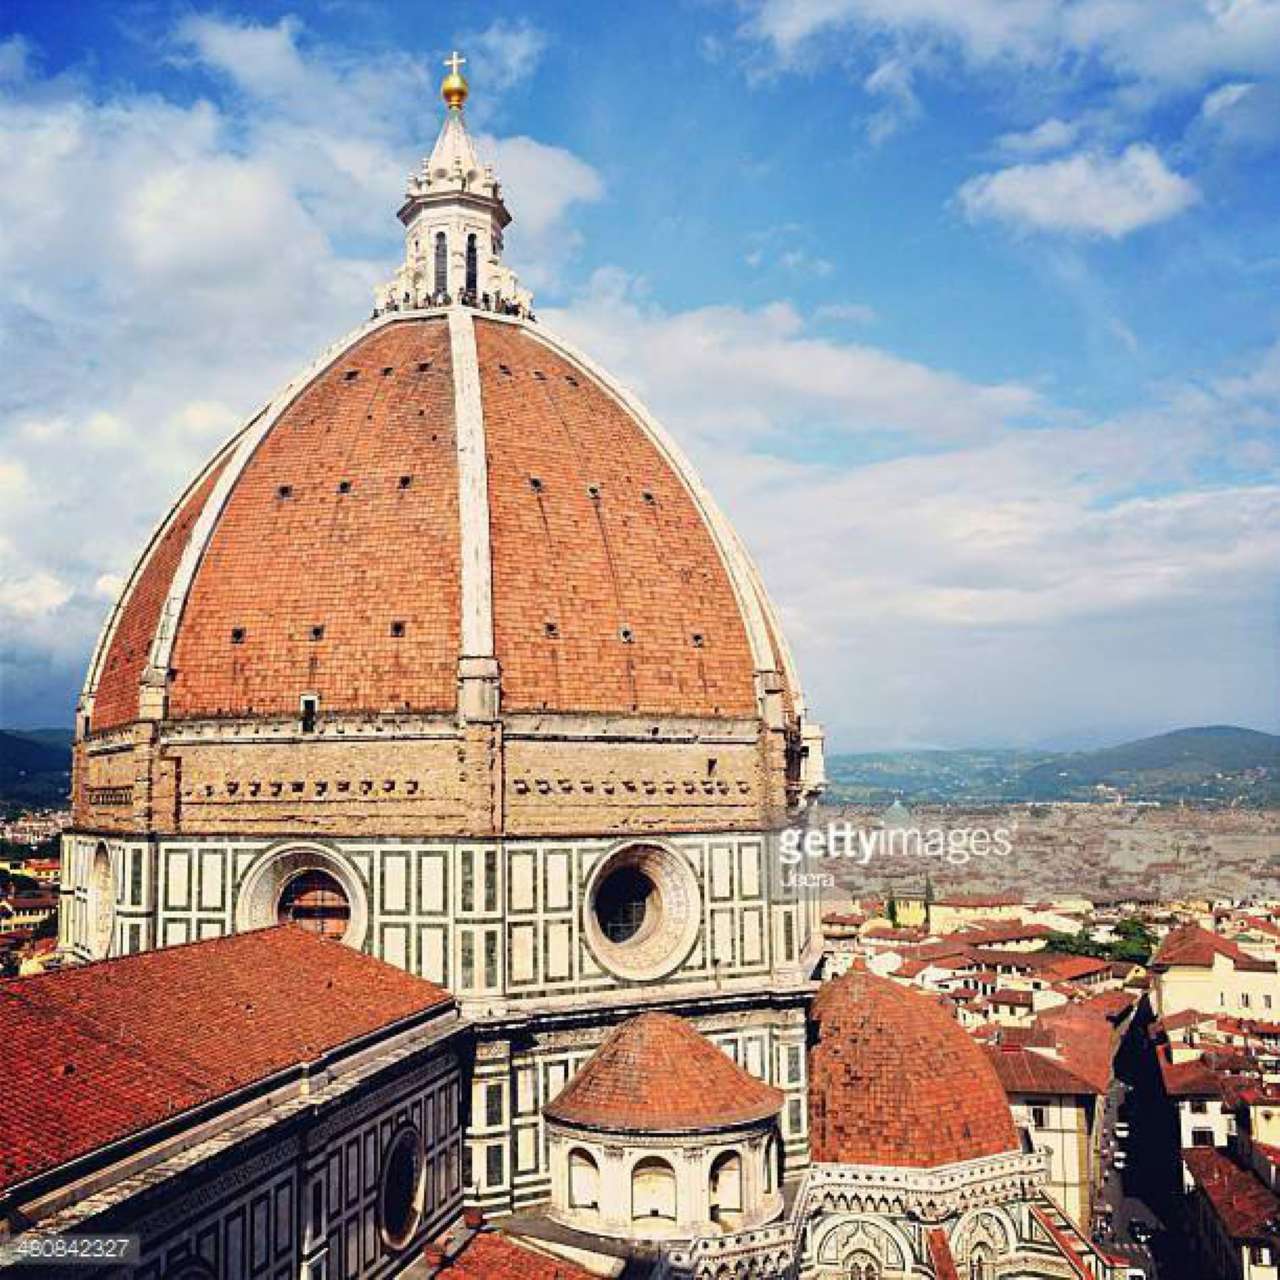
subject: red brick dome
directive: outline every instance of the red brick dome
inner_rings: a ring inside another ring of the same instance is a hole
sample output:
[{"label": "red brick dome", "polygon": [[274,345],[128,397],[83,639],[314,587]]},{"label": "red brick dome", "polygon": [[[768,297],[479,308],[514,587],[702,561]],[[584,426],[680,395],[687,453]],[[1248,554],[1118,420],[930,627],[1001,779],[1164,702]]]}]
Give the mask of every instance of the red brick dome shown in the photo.
[{"label": "red brick dome", "polygon": [[654,1012],[639,1015],[616,1027],[564,1089],[543,1109],[546,1118],[583,1128],[620,1132],[701,1132],[766,1120],[778,1112],[785,1101],[781,1092],[745,1071],[681,1017]]},{"label": "red brick dome", "polygon": [[144,553],[105,629],[84,693],[92,732],[137,720],[148,689],[167,720],[296,715],[302,693],[315,694],[327,713],[448,712],[458,703],[459,660],[479,653],[497,660],[503,712],[639,713],[742,717],[758,711],[758,672],[782,671],[788,706],[800,700],[772,610],[738,541],[672,443],[625,391],[529,321],[440,310],[381,316],[332,350],[253,419],[193,483]]},{"label": "red brick dome", "polygon": [[985,1052],[938,1003],[924,995],[862,971],[854,971],[823,986],[811,1009],[818,1039],[810,1054],[809,1110],[812,1159],[820,1162],[928,1168],[1019,1150],[1020,1143],[1005,1092]]}]

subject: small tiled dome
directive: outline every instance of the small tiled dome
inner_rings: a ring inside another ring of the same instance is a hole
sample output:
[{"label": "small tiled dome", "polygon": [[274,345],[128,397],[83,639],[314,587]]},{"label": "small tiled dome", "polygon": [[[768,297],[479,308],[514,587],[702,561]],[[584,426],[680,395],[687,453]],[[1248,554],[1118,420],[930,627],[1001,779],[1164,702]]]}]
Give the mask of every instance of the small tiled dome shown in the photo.
[{"label": "small tiled dome", "polygon": [[984,1051],[936,1001],[893,982],[855,970],[825,985],[811,1008],[818,1039],[810,1054],[809,1112],[812,1157],[817,1162],[928,1168],[1019,1150],[1020,1143],[1005,1092]]},{"label": "small tiled dome", "polygon": [[615,1029],[559,1095],[543,1109],[546,1118],[583,1128],[622,1132],[665,1132],[704,1131],[763,1121],[776,1114],[785,1102],[781,1092],[746,1072],[680,1017],[652,1011],[632,1018]]}]

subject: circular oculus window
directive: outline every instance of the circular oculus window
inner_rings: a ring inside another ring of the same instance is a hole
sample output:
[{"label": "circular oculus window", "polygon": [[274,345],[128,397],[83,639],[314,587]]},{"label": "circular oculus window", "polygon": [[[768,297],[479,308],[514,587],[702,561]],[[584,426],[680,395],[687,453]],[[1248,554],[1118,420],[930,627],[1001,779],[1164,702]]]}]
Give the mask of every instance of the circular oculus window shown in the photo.
[{"label": "circular oculus window", "polygon": [[700,897],[697,879],[687,862],[674,850],[651,844],[633,844],[614,851],[598,865],[588,883],[585,928],[588,944],[600,965],[616,976],[637,981],[651,981],[667,976],[686,958],[697,937],[700,915]]},{"label": "circular oculus window", "polygon": [[368,910],[364,888],[354,868],[338,855],[320,845],[285,846],[268,853],[252,866],[240,887],[237,900],[236,931],[259,928],[278,923],[292,923],[360,950],[368,930]]}]

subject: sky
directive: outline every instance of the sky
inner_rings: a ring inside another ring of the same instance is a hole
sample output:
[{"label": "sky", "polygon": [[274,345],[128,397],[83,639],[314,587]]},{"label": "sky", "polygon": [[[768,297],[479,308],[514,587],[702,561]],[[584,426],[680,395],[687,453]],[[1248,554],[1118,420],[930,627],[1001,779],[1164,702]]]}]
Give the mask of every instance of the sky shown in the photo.
[{"label": "sky", "polygon": [[0,0],[0,724],[67,724],[98,627],[150,531],[212,450],[322,348],[360,322],[400,257],[399,196],[439,128],[441,60],[456,46],[468,58],[470,126],[502,178],[514,216],[505,258],[535,290],[539,316],[633,387],[684,446],[757,557],[832,749],[1096,745],[1195,723],[1280,728],[1277,573],[1280,538],[1280,0],[691,0],[649,5],[318,0],[314,3]]}]

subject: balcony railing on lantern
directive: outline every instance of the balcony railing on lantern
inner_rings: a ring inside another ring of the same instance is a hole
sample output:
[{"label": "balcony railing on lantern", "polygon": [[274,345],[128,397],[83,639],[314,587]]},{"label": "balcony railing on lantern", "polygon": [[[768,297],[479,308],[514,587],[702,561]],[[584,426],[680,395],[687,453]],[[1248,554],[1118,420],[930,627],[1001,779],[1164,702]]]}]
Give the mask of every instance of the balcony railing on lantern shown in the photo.
[{"label": "balcony railing on lantern", "polygon": [[387,313],[428,310],[446,308],[455,304],[499,315],[519,317],[535,323],[537,318],[533,310],[520,301],[497,295],[464,290],[455,296],[449,292],[437,290],[429,293],[425,291],[416,296],[407,291],[398,298],[389,295],[373,310],[371,319]]}]

